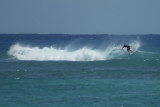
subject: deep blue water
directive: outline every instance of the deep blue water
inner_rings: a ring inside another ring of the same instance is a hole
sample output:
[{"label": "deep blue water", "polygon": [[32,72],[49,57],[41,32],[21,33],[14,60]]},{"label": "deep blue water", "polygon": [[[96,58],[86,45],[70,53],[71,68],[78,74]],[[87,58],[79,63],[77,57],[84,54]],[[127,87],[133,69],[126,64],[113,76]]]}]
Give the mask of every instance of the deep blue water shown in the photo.
[{"label": "deep blue water", "polygon": [[[87,107],[156,107],[160,107],[160,39],[160,35],[105,35],[77,35],[55,34],[1,34],[0,37],[0,106],[5,107],[29,107],[27,106],[36,107]],[[123,43],[129,44],[134,52],[134,54],[129,54],[126,49],[122,50]]]}]

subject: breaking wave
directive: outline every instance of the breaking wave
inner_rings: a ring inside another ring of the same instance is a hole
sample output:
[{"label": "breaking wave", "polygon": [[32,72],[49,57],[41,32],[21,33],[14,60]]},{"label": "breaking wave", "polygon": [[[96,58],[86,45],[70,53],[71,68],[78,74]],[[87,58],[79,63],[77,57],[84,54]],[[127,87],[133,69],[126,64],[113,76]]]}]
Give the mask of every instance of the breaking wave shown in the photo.
[{"label": "breaking wave", "polygon": [[[123,55],[127,53],[128,52],[122,51],[122,44],[120,45],[110,45],[108,46],[104,49],[93,49],[86,46],[79,48],[80,49],[71,50],[67,48],[61,49],[54,47],[56,46],[43,47],[41,48],[37,46],[33,46],[33,47],[26,45],[24,45],[17,43],[13,45],[9,48],[8,54],[19,60],[27,60],[44,61],[80,61],[88,61],[103,60],[107,60],[119,58]],[[139,49],[140,45],[140,43],[136,41],[133,42],[129,44],[133,47],[130,48],[134,51],[136,51]]]}]

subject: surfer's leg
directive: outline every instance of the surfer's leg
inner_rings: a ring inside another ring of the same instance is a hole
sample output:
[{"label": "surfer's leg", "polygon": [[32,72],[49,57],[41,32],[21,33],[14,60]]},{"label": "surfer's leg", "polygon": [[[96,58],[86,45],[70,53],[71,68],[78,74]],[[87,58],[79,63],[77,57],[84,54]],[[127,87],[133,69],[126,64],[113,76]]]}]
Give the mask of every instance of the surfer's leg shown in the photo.
[{"label": "surfer's leg", "polygon": [[131,50],[126,50],[129,52],[134,52]]}]

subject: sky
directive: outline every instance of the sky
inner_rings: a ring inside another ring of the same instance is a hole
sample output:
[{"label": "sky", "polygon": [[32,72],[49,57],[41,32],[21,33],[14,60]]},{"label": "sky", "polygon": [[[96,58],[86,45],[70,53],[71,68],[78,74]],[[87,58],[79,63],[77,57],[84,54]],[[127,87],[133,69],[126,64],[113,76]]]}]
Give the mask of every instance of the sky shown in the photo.
[{"label": "sky", "polygon": [[48,34],[52,33],[53,34],[160,34],[160,0],[0,0],[0,33],[31,33]]}]

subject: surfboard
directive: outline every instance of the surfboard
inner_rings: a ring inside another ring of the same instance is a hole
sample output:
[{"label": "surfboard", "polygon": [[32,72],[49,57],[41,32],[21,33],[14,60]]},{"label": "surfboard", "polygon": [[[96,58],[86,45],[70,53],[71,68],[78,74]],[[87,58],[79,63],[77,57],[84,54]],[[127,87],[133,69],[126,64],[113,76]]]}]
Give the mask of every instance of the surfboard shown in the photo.
[{"label": "surfboard", "polygon": [[130,49],[129,53],[132,54],[135,52],[131,50]]}]

